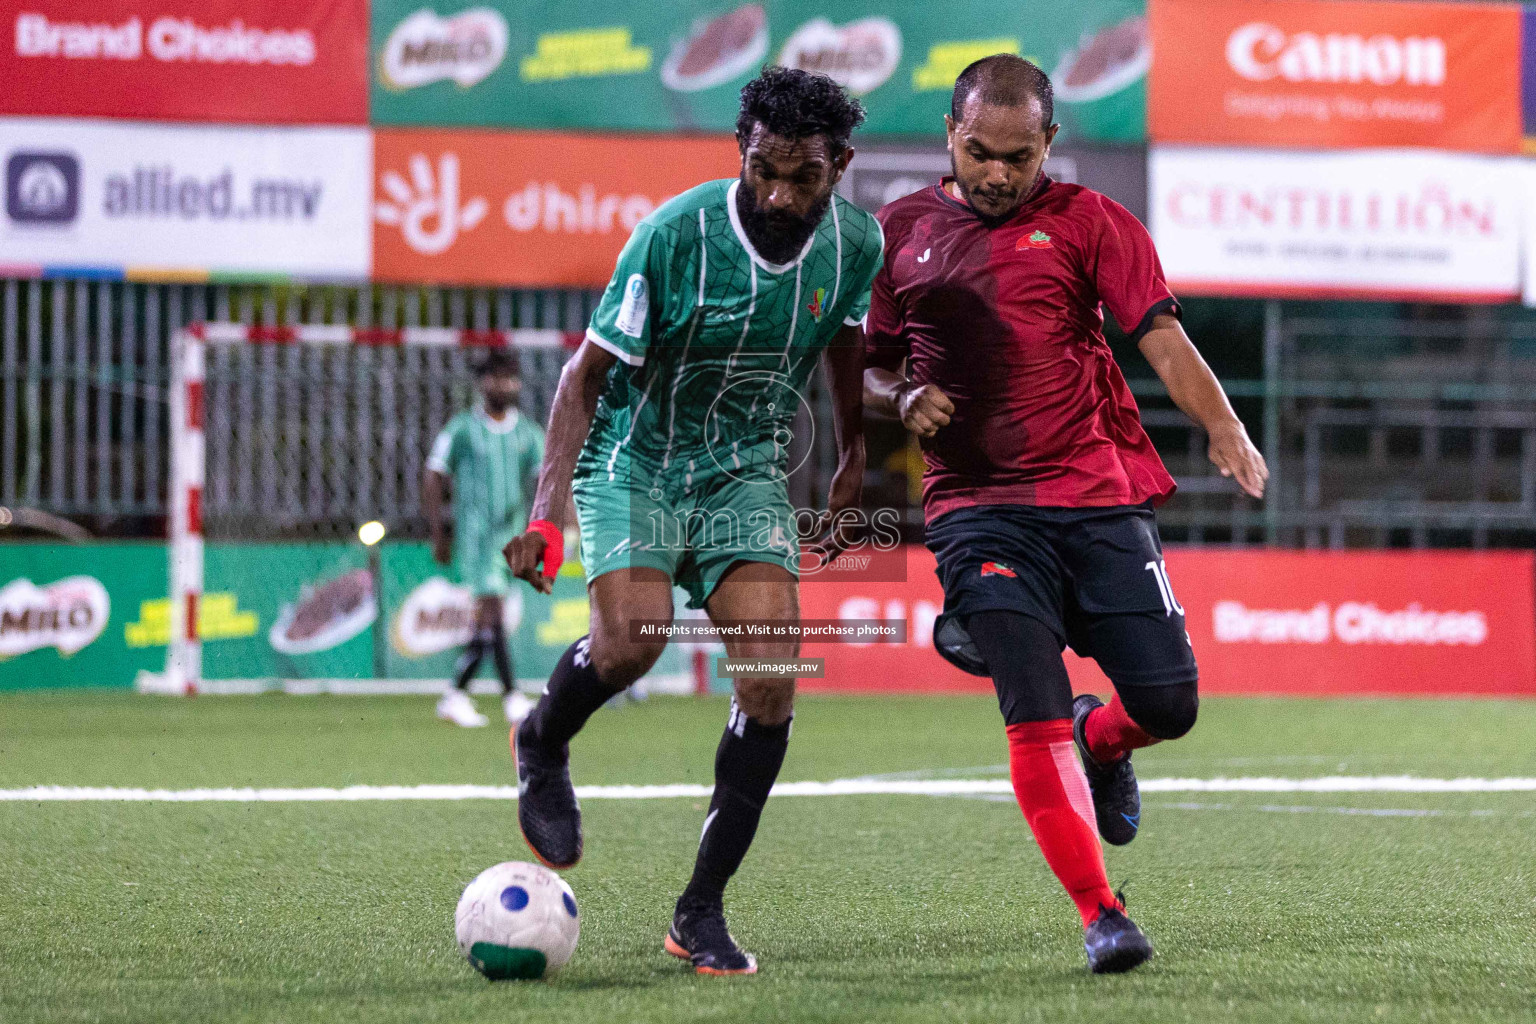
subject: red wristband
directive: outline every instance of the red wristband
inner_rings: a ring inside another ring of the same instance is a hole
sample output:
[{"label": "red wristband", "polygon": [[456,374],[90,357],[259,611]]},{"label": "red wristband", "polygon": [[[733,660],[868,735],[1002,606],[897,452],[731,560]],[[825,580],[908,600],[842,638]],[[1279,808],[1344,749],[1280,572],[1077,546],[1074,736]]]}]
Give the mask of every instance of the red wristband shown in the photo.
[{"label": "red wristband", "polygon": [[562,530],[548,520],[533,520],[528,523],[528,531],[540,534],[546,541],[546,547],[541,557],[543,564],[543,576],[552,579],[557,576],[563,563],[564,534]]}]

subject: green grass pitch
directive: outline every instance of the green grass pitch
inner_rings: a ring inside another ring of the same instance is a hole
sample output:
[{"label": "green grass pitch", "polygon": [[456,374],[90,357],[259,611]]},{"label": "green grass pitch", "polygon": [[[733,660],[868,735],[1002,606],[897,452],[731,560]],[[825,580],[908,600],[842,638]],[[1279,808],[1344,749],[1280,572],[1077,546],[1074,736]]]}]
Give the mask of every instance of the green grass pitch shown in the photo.
[{"label": "green grass pitch", "polygon": [[[703,815],[703,800],[586,801],[587,859],[566,875],[582,905],[583,934],[572,965],[550,982],[489,984],[458,956],[451,921],[459,891],[483,867],[527,858],[510,801],[232,804],[0,802],[0,1022],[212,1022],[1028,1021],[1139,1022],[1536,1021],[1536,793],[1445,794],[1149,793],[1138,841],[1107,853],[1112,882],[1126,881],[1130,910],[1158,946],[1154,962],[1130,975],[1097,979],[1086,972],[1077,921],[1011,800],[912,796],[780,797],[769,803],[755,847],[726,899],[733,931],[763,964],[757,978],[697,978],[660,949],[672,902],[687,876]],[[460,730],[434,721],[430,698],[145,698],[120,693],[0,694],[0,786],[338,786],[357,783],[512,783],[504,729]],[[1142,778],[1323,775],[1536,776],[1536,702],[1211,700],[1190,738],[1137,754]],[[995,706],[988,698],[814,697],[801,699],[785,780],[826,780],[871,774],[940,778],[1002,777],[1006,750]],[[599,713],[573,747],[577,783],[706,782],[726,709],[721,699],[660,698]]]}]

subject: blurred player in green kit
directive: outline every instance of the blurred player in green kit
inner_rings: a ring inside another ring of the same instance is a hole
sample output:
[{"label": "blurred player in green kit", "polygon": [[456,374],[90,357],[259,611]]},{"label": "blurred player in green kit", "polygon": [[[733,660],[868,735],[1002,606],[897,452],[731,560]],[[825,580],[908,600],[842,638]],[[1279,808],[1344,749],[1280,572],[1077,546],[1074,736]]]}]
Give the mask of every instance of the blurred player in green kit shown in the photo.
[{"label": "blurred player in green kit", "polygon": [[[516,355],[500,348],[484,355],[476,370],[481,403],[454,416],[437,436],[426,462],[422,494],[436,562],[454,565],[457,582],[473,594],[475,620],[469,642],[455,667],[454,684],[437,704],[438,717],[464,727],[486,726],[489,720],[476,709],[466,690],[487,652],[491,655],[502,688],[505,716],[510,723],[522,721],[533,703],[517,691],[504,622],[504,599],[512,581],[501,549],[525,528],[535,479],[544,454],[544,431],[517,408],[521,387]],[[453,530],[451,549],[443,517],[444,487],[451,487]]]}]

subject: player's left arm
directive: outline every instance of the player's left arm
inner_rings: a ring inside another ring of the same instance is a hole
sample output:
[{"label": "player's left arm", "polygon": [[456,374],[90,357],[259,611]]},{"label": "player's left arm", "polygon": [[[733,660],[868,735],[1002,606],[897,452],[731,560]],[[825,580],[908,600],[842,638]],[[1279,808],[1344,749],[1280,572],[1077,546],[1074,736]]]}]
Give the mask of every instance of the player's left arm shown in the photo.
[{"label": "player's left arm", "polygon": [[1128,331],[1163,382],[1176,405],[1209,434],[1209,457],[1225,477],[1234,477],[1245,492],[1260,499],[1269,473],[1263,459],[1248,437],[1214,374],[1186,335],[1177,316],[1178,305],[1168,287],[1152,239],[1144,226],[1124,207],[1100,195],[1093,240],[1085,255],[1086,267],[1102,299],[1124,331]]},{"label": "player's left arm", "polygon": [[1208,456],[1224,477],[1234,477],[1244,491],[1255,498],[1262,498],[1269,473],[1263,457],[1250,440],[1245,427],[1234,411],[1218,380],[1184,331],[1178,318],[1170,314],[1158,314],[1139,342],[1139,348],[1163,382],[1177,407],[1204,429],[1209,437]]},{"label": "player's left arm", "polygon": [[848,527],[856,525],[866,461],[865,441],[863,431],[864,343],[862,328],[856,325],[842,326],[823,353],[822,362],[833,404],[833,425],[838,454],[838,463],[829,486],[827,511],[822,524],[829,532],[814,548],[824,560],[834,557],[853,540],[846,535]]}]

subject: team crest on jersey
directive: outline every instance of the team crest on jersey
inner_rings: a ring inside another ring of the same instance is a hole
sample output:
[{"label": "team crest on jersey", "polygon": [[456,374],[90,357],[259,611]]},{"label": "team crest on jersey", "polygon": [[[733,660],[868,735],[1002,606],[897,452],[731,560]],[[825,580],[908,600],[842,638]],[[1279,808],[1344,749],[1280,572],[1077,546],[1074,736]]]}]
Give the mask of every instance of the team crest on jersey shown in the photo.
[{"label": "team crest on jersey", "polygon": [[1053,248],[1051,236],[1040,230],[1036,230],[1032,234],[1020,238],[1016,245],[1016,250],[1031,249],[1042,249]]},{"label": "team crest on jersey", "polygon": [[980,574],[983,577],[994,575],[1004,576],[1010,578],[1017,578],[1017,573],[1007,565],[1003,563],[992,561],[982,563]]},{"label": "team crest on jersey", "polygon": [[642,274],[631,274],[626,283],[624,296],[615,323],[620,332],[631,338],[640,338],[648,316],[648,287],[646,279]]},{"label": "team crest on jersey", "polygon": [[823,288],[817,288],[813,294],[812,301],[808,304],[807,308],[814,318],[815,322],[819,323],[824,313],[824,304],[827,291]]}]

